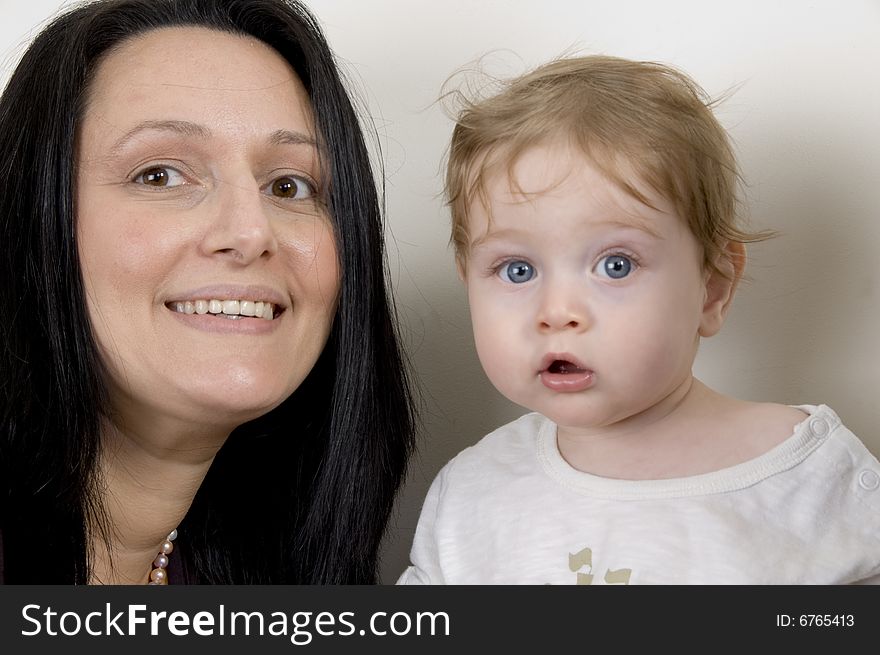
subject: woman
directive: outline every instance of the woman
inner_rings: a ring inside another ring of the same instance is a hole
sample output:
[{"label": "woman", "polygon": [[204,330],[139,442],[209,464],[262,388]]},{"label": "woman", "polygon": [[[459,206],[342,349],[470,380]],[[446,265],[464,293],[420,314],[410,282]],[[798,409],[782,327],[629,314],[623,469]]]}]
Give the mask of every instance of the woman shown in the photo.
[{"label": "woman", "polygon": [[321,30],[302,5],[276,0],[105,0],[75,8],[50,24],[30,46],[0,99],[0,240],[5,251],[0,267],[0,298],[9,309],[2,325],[0,451],[0,574],[6,583],[374,583],[380,541],[412,447],[413,411],[385,285],[380,211],[362,135]]}]

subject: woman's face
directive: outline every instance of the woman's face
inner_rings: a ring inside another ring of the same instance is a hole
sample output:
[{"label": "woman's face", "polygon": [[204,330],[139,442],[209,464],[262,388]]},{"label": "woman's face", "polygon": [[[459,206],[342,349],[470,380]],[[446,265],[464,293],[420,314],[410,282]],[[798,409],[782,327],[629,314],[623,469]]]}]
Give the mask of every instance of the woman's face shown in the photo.
[{"label": "woman's face", "polygon": [[166,417],[209,425],[233,426],[265,413],[288,397],[308,374],[326,343],[335,310],[340,271],[332,228],[320,197],[327,184],[320,167],[309,97],[294,71],[273,49],[255,39],[189,26],[152,31],[125,43],[99,65],[80,128],[77,179],[77,237],[91,323],[109,373],[112,405],[121,416]]}]

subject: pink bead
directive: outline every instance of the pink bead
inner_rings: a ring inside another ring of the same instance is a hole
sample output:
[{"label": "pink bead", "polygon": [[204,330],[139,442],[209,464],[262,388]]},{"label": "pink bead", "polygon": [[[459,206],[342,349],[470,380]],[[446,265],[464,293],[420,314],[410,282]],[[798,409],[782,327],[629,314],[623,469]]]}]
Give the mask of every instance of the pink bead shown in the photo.
[{"label": "pink bead", "polygon": [[153,562],[153,569],[150,574],[148,584],[153,585],[168,585],[168,575],[166,569],[169,563],[169,556],[174,551],[173,541],[177,536],[177,531],[175,528],[161,545],[160,550]]}]

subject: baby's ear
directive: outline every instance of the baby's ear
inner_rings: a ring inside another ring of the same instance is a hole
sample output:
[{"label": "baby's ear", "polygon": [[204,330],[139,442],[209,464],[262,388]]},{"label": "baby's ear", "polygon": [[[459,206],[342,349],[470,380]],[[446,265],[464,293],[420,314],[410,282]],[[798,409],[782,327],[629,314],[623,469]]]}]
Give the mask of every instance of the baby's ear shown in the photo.
[{"label": "baby's ear", "polygon": [[716,260],[716,266],[720,271],[711,269],[706,273],[705,292],[705,298],[699,330],[700,337],[712,337],[720,330],[733,299],[736,289],[744,271],[746,260],[745,244],[734,241],[729,241]]},{"label": "baby's ear", "polygon": [[460,254],[456,254],[455,261],[457,273],[460,281],[465,282],[467,272],[466,268],[467,264],[465,258]]}]

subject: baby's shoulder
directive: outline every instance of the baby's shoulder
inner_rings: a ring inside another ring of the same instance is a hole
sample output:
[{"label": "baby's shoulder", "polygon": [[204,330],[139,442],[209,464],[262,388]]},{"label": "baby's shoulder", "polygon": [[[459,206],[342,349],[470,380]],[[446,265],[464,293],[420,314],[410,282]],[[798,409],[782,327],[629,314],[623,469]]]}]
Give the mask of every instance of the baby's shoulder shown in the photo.
[{"label": "baby's shoulder", "polygon": [[774,448],[793,436],[798,426],[809,417],[809,413],[796,407],[775,403],[739,401],[725,415],[727,428],[745,452],[740,454],[746,458],[756,457]]},{"label": "baby's shoulder", "polygon": [[529,413],[497,428],[483,437],[475,444],[459,452],[447,465],[448,474],[454,469],[458,476],[473,474],[483,477],[489,470],[504,471],[518,470],[523,466],[528,467],[537,461],[537,441],[548,430],[555,431],[555,425],[545,417],[536,413]]},{"label": "baby's shoulder", "polygon": [[727,428],[736,435],[752,457],[757,456],[774,448],[790,439],[801,441],[808,438],[824,441],[827,436],[836,435],[835,441],[848,444],[848,447],[870,454],[860,440],[843,423],[834,410],[825,405],[807,405],[793,406],[771,403],[742,402],[735,410],[727,415]]},{"label": "baby's shoulder", "polygon": [[738,414],[738,418],[741,423],[740,429],[756,433],[764,433],[768,439],[782,441],[794,434],[795,428],[810,416],[810,412],[797,407],[774,403],[760,402],[748,402]]}]

